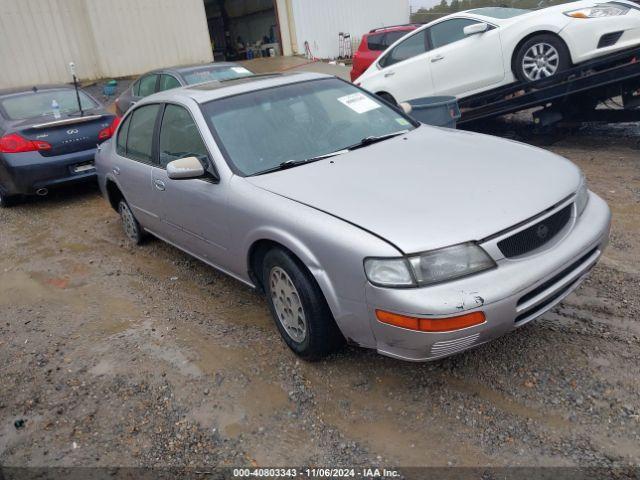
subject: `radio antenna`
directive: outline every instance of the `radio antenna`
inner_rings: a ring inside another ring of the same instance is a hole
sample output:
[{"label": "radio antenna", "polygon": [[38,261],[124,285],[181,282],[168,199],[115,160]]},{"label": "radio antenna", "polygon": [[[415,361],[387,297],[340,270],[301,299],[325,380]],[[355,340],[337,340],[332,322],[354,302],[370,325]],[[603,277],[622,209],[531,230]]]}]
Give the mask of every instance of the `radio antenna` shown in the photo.
[{"label": "radio antenna", "polygon": [[77,79],[76,75],[75,64],[74,62],[70,62],[69,67],[73,80],[79,112],[81,117],[83,116],[83,111],[81,103],[81,101],[79,93],[79,88]]}]

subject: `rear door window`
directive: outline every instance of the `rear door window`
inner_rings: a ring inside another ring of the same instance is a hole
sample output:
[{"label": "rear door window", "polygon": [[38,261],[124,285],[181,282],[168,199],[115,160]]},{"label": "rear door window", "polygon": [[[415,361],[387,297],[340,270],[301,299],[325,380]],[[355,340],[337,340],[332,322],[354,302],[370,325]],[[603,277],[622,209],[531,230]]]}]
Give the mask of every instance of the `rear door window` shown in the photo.
[{"label": "rear door window", "polygon": [[385,36],[384,43],[384,47],[385,49],[392,45],[393,44],[401,38],[409,33],[408,31],[394,31],[392,32],[388,32]]},{"label": "rear door window", "polygon": [[199,159],[204,166],[208,165],[208,152],[198,129],[188,110],[180,106],[169,104],[166,107],[162,120],[160,133],[159,152],[160,167],[165,168],[168,163],[175,160],[188,157],[195,157]]},{"label": "rear door window", "polygon": [[384,68],[425,53],[429,50],[429,44],[427,36],[427,30],[422,30],[407,38],[397,45],[386,55],[380,60],[379,64]]},{"label": "rear door window", "polygon": [[384,32],[379,34],[372,34],[368,36],[367,43],[368,49],[372,51],[381,51],[385,50],[384,39]]},{"label": "rear door window", "polygon": [[156,92],[156,86],[158,75],[156,74],[152,74],[144,76],[140,79],[139,83],[138,96],[145,97],[152,94]]},{"label": "rear door window", "polygon": [[480,22],[469,19],[452,19],[450,20],[444,21],[429,28],[431,43],[434,49],[459,41],[465,38],[464,29],[466,27]]},{"label": "rear door window", "polygon": [[155,125],[157,116],[160,109],[160,105],[155,104],[151,105],[146,105],[138,108],[132,113],[126,141],[126,157],[145,163],[153,163],[153,138]]},{"label": "rear door window", "polygon": [[179,81],[172,75],[162,74],[160,80],[159,91],[163,91],[171,89],[180,87],[181,85]]}]

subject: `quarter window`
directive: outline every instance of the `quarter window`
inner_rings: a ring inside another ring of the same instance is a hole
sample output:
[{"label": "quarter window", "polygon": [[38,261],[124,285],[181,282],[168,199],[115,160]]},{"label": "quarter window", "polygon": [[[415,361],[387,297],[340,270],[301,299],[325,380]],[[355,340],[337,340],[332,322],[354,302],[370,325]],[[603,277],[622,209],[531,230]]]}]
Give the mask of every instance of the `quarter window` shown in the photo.
[{"label": "quarter window", "polygon": [[120,127],[118,131],[118,135],[116,143],[116,150],[117,154],[122,156],[126,156],[126,146],[129,126],[131,115],[129,115]]},{"label": "quarter window", "polygon": [[160,147],[159,152],[160,166],[165,168],[168,163],[174,160],[187,157],[196,157],[206,166],[208,163],[208,153],[198,129],[190,114],[185,108],[174,105],[167,105],[162,120],[160,135]]},{"label": "quarter window", "polygon": [[144,77],[139,81],[139,85],[138,96],[143,97],[153,94],[156,90],[156,83],[158,75],[154,74],[151,74]]},{"label": "quarter window", "polygon": [[384,68],[425,53],[429,50],[427,38],[427,30],[421,30],[411,36],[403,41],[395,47],[384,57],[380,60],[379,64]]},{"label": "quarter window", "polygon": [[444,21],[429,28],[432,47],[435,49],[461,40],[465,38],[464,29],[466,27],[480,22],[469,19],[453,19],[451,20]]},{"label": "quarter window", "polygon": [[172,75],[162,74],[160,80],[159,91],[163,91],[171,89],[180,87],[181,85],[179,81]]},{"label": "quarter window", "polygon": [[153,163],[152,147],[154,130],[157,116],[160,108],[158,104],[141,106],[132,113],[126,141],[126,157],[146,163]]}]

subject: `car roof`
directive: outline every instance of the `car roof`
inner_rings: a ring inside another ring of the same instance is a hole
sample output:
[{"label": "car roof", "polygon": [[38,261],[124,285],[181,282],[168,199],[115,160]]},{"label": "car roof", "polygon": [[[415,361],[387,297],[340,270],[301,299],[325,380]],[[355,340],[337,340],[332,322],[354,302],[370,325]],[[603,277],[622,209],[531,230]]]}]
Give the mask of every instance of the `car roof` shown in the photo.
[{"label": "car roof", "polygon": [[415,24],[407,24],[399,25],[384,27],[377,28],[370,31],[364,35],[371,35],[384,33],[392,31],[412,31],[424,25],[416,22]]},{"label": "car roof", "polygon": [[167,73],[182,74],[189,73],[197,71],[205,70],[209,70],[213,68],[223,68],[236,67],[240,65],[233,62],[213,62],[206,64],[197,64],[181,66],[170,67],[152,70],[141,75],[142,76],[152,73]]},{"label": "car roof", "polygon": [[259,90],[307,81],[336,78],[330,75],[306,72],[296,72],[284,74],[279,73],[258,75],[228,80],[215,81],[163,91],[145,98],[138,104],[162,101],[182,100],[189,98],[201,104],[209,101]]}]

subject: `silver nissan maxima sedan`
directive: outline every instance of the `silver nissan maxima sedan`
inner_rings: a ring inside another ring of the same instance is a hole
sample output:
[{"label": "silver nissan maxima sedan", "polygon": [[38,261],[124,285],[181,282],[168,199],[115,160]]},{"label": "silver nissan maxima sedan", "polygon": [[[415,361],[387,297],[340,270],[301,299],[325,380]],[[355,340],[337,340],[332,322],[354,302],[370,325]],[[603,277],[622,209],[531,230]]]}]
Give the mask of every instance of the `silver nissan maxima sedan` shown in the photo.
[{"label": "silver nissan maxima sedan", "polygon": [[609,239],[610,211],[605,202],[588,189],[582,172],[568,160],[534,147],[488,136],[422,125],[364,90],[334,77],[308,73],[251,77],[172,90],[145,98],[124,116],[113,139],[102,146],[95,159],[102,193],[120,214],[127,237],[138,244],[147,232],[185,251],[204,262],[265,293],[275,323],[290,349],[306,359],[320,358],[345,341],[405,360],[424,361],[444,357],[488,342],[537,318],[575,290],[598,260]]}]

